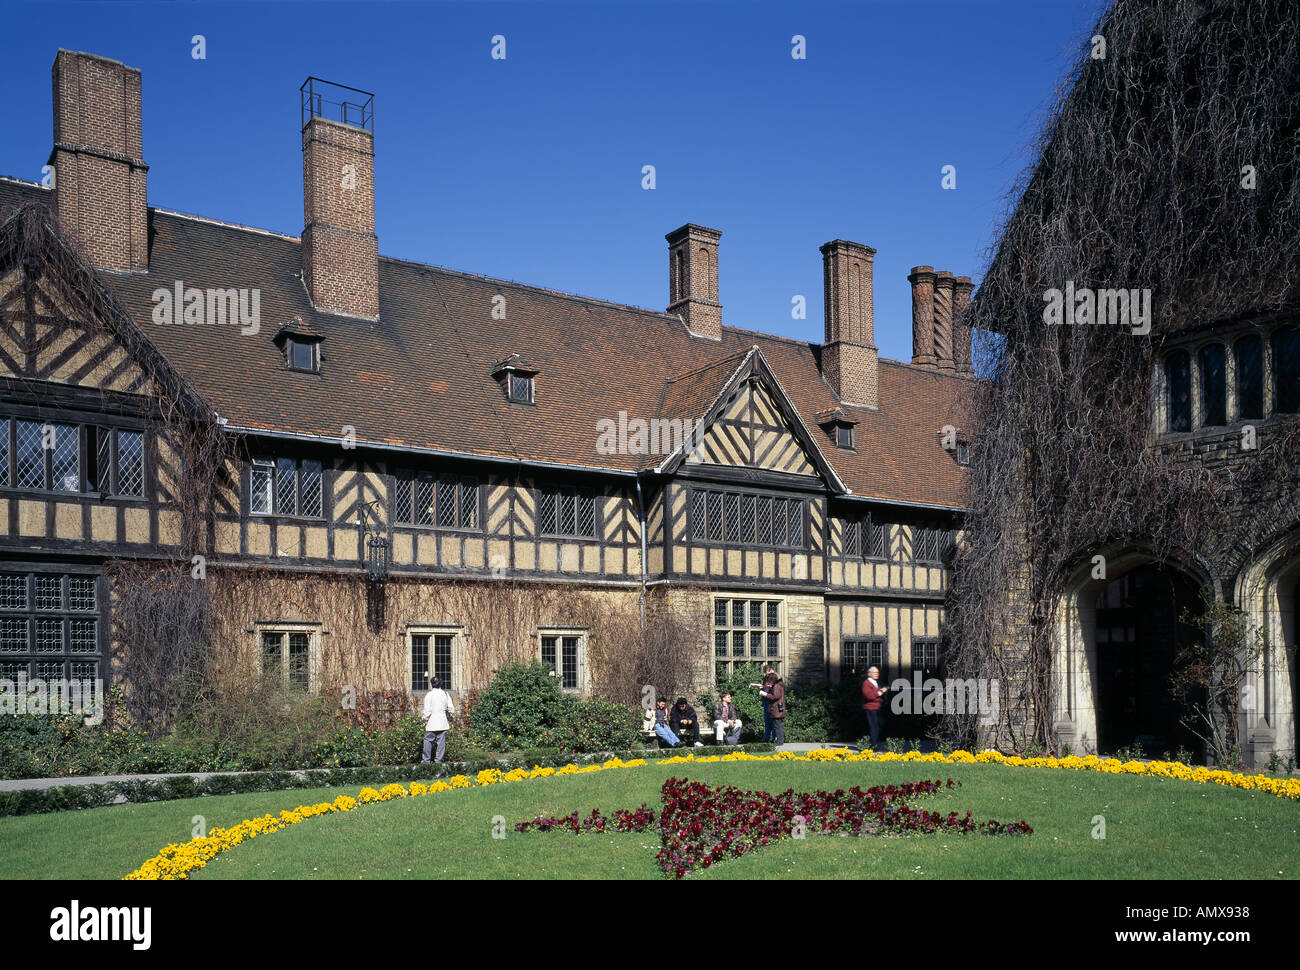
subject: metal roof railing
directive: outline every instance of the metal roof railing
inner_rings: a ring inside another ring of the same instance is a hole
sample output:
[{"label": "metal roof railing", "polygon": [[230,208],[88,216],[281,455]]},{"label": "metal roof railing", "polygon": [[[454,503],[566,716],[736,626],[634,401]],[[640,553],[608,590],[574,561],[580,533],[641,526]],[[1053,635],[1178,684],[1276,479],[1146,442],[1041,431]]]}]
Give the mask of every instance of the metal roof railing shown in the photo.
[{"label": "metal roof railing", "polygon": [[368,92],[309,76],[300,89],[302,126],[306,125],[311,118],[318,117],[367,130],[373,133],[373,94]]}]

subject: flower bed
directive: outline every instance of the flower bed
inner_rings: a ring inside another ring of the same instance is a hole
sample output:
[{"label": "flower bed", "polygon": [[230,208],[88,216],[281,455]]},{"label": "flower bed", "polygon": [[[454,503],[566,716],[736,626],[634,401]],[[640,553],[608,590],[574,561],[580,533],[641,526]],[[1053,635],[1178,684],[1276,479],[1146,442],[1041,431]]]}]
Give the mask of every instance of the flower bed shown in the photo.
[{"label": "flower bed", "polygon": [[[868,835],[947,832],[958,834],[1032,835],[1032,828],[1024,821],[1006,824],[991,820],[977,824],[968,810],[964,816],[914,809],[902,800],[933,795],[946,786],[937,780],[842,790],[795,793],[792,788],[781,794],[743,790],[733,786],[713,786],[674,777],[666,780],[662,788],[663,808],[656,821],[655,812],[643,804],[638,810],[617,809],[609,821],[596,808],[581,821],[578,812],[560,818],[541,816],[514,826],[518,832],[566,830],[573,833],[607,831],[611,820],[616,831],[641,832],[657,825],[662,847],[655,857],[665,874],[680,879],[688,873],[805,833]],[[959,784],[948,778],[946,788],[952,790]]]},{"label": "flower bed", "polygon": [[[964,835],[977,831],[990,835],[1033,835],[1028,822],[999,823],[995,818],[977,825],[969,810],[965,815],[915,809],[903,800],[944,791],[944,781],[908,781],[904,784],[798,794],[791,788],[780,794],[745,791],[732,785],[708,785],[682,778],[670,778],[663,783],[663,809],[656,820],[653,808],[616,809],[612,819],[605,819],[598,808],[581,821],[576,812],[559,819],[545,815],[515,825],[515,832],[540,831],[605,832],[611,821],[618,832],[644,832],[658,823],[659,839],[663,846],[655,857],[665,874],[678,879],[696,869],[705,869],[726,858],[734,858],[810,831],[822,835],[874,835],[948,831]],[[957,788],[957,782],[948,778],[947,789]]]},{"label": "flower bed", "polygon": [[[801,755],[789,752],[761,756],[740,752],[696,759],[692,753],[656,760],[659,765],[745,761],[758,762],[786,761],[845,762],[995,763],[1016,767],[1036,767],[1153,776],[1259,791],[1300,801],[1300,779],[1280,779],[1186,766],[1175,762],[1125,762],[1093,756],[1060,758],[1021,758],[987,750],[977,755],[963,750],[945,754],[852,752],[847,749],[819,749]],[[243,822],[229,829],[214,829],[208,836],[194,839],[184,845],[168,845],[125,879],[184,879],[220,852],[247,839],[328,812],[353,810],[338,807],[343,796],[332,803],[324,803]],[[409,790],[396,783],[379,790],[364,788],[357,797],[360,804],[388,801],[395,797],[436,794],[447,790],[645,765],[643,758],[626,761],[615,758],[605,762],[581,767],[571,764],[561,768],[539,767],[502,772],[494,769],[481,770],[473,779],[463,774],[427,785],[415,781]]]}]

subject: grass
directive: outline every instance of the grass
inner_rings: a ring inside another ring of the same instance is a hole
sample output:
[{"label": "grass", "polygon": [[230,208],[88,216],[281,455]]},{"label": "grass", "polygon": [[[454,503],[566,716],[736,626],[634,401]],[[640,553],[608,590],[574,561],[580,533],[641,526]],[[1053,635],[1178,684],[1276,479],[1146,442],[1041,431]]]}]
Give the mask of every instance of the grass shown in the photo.
[{"label": "grass", "polygon": [[[229,850],[193,876],[200,879],[661,878],[653,858],[659,845],[655,834],[517,834],[512,824],[539,814],[638,807],[642,802],[658,808],[660,784],[671,775],[772,791],[830,788],[952,777],[963,784],[952,796],[918,800],[916,805],[946,811],[972,809],[978,819],[1027,820],[1036,830],[1029,838],[942,835],[863,839],[809,835],[724,864],[690,878],[875,878],[1144,879],[1295,878],[1300,875],[1300,805],[1274,796],[1165,779],[992,765],[743,763],[654,766],[528,781],[368,805],[351,812],[312,819]],[[216,797],[0,819],[0,878],[118,878],[168,843],[189,840],[195,814],[204,816],[208,828],[357,791],[335,788]],[[1105,817],[1106,839],[1093,839],[1095,815]],[[507,830],[505,839],[493,838],[493,827]]]}]

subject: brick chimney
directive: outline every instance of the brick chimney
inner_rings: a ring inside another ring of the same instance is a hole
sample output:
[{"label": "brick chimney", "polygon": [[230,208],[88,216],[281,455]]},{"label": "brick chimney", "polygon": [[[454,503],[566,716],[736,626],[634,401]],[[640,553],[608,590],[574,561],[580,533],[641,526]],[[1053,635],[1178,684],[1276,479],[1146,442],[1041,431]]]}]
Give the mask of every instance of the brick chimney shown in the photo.
[{"label": "brick chimney", "polygon": [[958,276],[954,282],[954,298],[952,314],[954,356],[955,370],[960,373],[972,373],[972,335],[968,317],[971,301],[971,296],[974,286],[969,276]]},{"label": "brick chimney", "polygon": [[973,284],[968,276],[956,277],[948,271],[935,271],[929,266],[915,266],[908,277],[912,290],[913,318],[913,365],[962,373],[971,373],[971,334],[967,314],[970,306]]},{"label": "brick chimney", "polygon": [[933,268],[927,265],[913,267],[908,277],[912,290],[913,336],[913,356],[912,361],[913,365],[932,367],[936,361],[934,347],[934,296],[935,274]]},{"label": "brick chimney", "polygon": [[937,271],[935,275],[934,298],[934,342],[935,366],[942,370],[954,370],[952,313],[954,294],[954,278],[952,273],[947,271]]},{"label": "brick chimney", "polygon": [[670,301],[666,312],[680,315],[693,335],[721,341],[722,330],[718,275],[718,248],[721,231],[692,224],[687,224],[666,235],[669,246],[670,268]]},{"label": "brick chimney", "polygon": [[374,320],[379,314],[378,261],[374,211],[374,161],[372,119],[373,95],[312,78],[303,84],[303,146],[304,224],[301,247],[303,281],[315,307],[322,311]]},{"label": "brick chimney", "polygon": [[146,183],[148,167],[142,158],[141,72],[120,62],[90,54],[59,49],[52,68],[54,145],[48,162],[54,169],[54,209],[61,228],[95,266],[116,271],[144,271],[148,264],[147,202]]},{"label": "brick chimney", "polygon": [[878,405],[878,353],[874,341],[873,274],[874,248],[838,238],[822,246],[824,274],[825,338],[821,359],[822,374],[842,402],[873,408]]}]

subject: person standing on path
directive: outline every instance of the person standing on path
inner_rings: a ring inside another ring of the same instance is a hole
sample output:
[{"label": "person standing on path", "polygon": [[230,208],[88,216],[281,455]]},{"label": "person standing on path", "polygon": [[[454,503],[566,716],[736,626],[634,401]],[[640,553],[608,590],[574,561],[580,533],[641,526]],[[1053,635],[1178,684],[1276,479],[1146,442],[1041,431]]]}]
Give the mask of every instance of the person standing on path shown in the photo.
[{"label": "person standing on path", "polygon": [[443,761],[445,755],[446,735],[450,727],[449,716],[455,716],[455,708],[450,696],[442,687],[439,677],[431,677],[429,690],[424,699],[423,714],[426,729],[423,742],[422,763],[429,763],[433,747],[436,741],[436,756],[433,760],[439,763]]},{"label": "person standing on path", "polygon": [[764,730],[763,738],[766,743],[774,740],[774,723],[770,713],[771,707],[770,696],[768,691],[775,678],[775,670],[770,666],[765,666],[763,672],[763,682],[758,685],[750,685],[759,687],[763,708]]},{"label": "person standing on path", "polygon": [[772,741],[778,746],[784,744],[784,720],[787,713],[785,701],[785,691],[783,680],[779,674],[773,671],[771,681],[765,681],[765,688],[762,696],[768,700],[769,715],[772,723]]},{"label": "person standing on path", "polygon": [[883,694],[887,692],[889,688],[880,686],[878,680],[880,673],[878,667],[872,666],[867,670],[867,677],[862,684],[863,708],[867,722],[872,750],[876,750],[879,744],[880,724],[880,716]]}]

